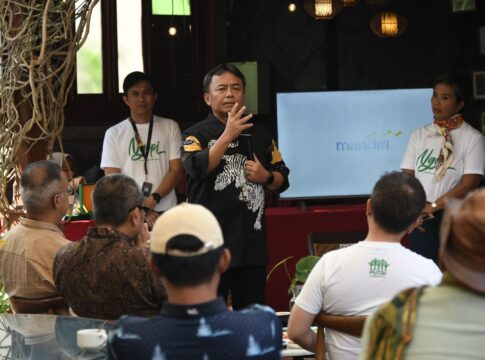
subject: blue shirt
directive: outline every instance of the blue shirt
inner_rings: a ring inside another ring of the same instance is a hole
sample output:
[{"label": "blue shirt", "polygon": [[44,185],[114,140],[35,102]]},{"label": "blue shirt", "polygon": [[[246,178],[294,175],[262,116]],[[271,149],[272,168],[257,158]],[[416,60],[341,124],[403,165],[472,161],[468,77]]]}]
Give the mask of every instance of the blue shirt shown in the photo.
[{"label": "blue shirt", "polygon": [[221,298],[206,303],[190,306],[185,306],[165,303],[159,316],[150,319],[136,317],[122,316],[109,335],[108,349],[109,359],[202,359],[206,360],[217,359],[281,359],[282,334],[281,323],[271,308],[260,305],[254,305],[239,311],[229,311]]}]

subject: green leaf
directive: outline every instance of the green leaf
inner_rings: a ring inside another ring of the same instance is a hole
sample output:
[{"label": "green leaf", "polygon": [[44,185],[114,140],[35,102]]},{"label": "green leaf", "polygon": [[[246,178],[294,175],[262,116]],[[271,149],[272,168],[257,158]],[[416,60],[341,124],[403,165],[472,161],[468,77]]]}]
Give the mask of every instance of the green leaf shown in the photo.
[{"label": "green leaf", "polygon": [[304,283],[307,279],[311,271],[320,258],[317,256],[308,256],[301,258],[296,264],[296,270],[295,277],[297,281],[302,282]]},{"label": "green leaf", "polygon": [[8,295],[5,292],[4,287],[2,283],[0,283],[0,313],[7,313],[10,309],[10,303],[8,299]]}]

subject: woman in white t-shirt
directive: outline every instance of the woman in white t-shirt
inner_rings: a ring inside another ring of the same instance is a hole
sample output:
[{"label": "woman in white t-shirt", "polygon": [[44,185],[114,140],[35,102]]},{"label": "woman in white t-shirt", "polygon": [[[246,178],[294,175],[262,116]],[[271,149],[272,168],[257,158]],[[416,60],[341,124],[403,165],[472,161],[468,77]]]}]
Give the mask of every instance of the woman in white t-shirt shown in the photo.
[{"label": "woman in white t-shirt", "polygon": [[433,94],[431,98],[431,104],[434,117],[434,122],[419,128],[413,132],[409,141],[406,152],[401,164],[401,169],[405,172],[413,175],[420,180],[426,192],[427,202],[423,212],[421,225],[412,232],[409,237],[410,249],[438,263],[439,229],[446,197],[460,198],[479,186],[485,171],[485,140],[482,134],[465,122],[460,112],[463,108],[465,99],[463,86],[457,77],[452,75],[442,75],[433,83]]}]

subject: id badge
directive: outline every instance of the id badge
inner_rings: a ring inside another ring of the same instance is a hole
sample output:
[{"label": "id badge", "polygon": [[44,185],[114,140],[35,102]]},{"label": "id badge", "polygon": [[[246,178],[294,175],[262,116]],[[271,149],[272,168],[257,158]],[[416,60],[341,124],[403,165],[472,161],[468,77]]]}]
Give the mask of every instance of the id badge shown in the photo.
[{"label": "id badge", "polygon": [[152,188],[152,183],[146,182],[145,180],[142,185],[142,192],[144,196],[145,197],[146,197],[150,196]]}]

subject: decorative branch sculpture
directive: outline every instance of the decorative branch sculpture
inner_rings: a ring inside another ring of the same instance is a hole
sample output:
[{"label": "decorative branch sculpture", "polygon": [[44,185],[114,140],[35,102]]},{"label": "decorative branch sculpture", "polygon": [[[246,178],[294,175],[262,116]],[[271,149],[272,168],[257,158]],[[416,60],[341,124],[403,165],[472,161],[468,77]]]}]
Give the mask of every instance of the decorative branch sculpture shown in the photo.
[{"label": "decorative branch sculpture", "polygon": [[19,176],[25,156],[29,154],[33,146],[41,142],[45,144],[43,148],[44,154],[51,153],[56,140],[62,149],[61,137],[64,124],[64,107],[74,79],[74,69],[76,53],[87,38],[92,10],[99,0],[0,0],[0,116],[2,127],[0,134],[0,212],[3,218],[3,230],[10,227],[12,220],[10,216],[11,208],[6,194],[7,184]]}]

